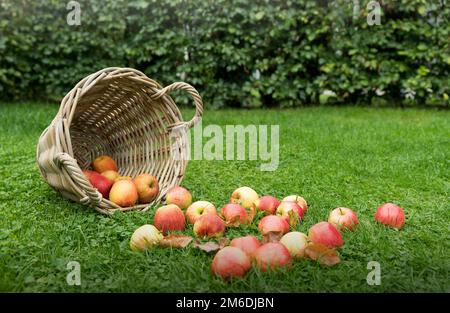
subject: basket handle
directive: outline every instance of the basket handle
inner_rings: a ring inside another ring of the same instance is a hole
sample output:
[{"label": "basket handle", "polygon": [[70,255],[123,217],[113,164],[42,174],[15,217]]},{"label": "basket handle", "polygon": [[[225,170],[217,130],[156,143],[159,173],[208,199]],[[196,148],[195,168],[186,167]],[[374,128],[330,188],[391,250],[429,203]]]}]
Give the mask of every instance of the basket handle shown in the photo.
[{"label": "basket handle", "polygon": [[152,97],[153,99],[157,99],[173,91],[178,90],[184,90],[191,95],[194,101],[195,107],[196,109],[194,117],[189,121],[184,123],[188,128],[192,128],[195,124],[201,120],[203,113],[203,104],[202,99],[200,95],[195,88],[188,84],[183,82],[175,82],[170,85],[163,88],[157,91]]},{"label": "basket handle", "polygon": [[57,153],[54,158],[54,163],[60,168],[66,170],[61,174],[68,175],[78,186],[72,186],[78,189],[82,190],[75,190],[80,193],[85,194],[85,197],[81,198],[80,202],[87,204],[98,205],[102,200],[102,196],[97,189],[93,188],[78,165],[76,160],[67,153]]}]

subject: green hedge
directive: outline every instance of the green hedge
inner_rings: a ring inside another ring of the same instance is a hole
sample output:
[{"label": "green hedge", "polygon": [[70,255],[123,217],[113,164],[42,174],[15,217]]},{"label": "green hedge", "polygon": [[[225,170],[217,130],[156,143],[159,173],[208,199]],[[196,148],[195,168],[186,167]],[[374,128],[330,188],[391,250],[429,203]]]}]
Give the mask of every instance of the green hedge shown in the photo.
[{"label": "green hedge", "polygon": [[[81,26],[69,26],[66,21],[68,1],[45,0],[1,0],[0,8],[0,99],[37,99],[58,100],[86,75],[108,66],[127,66],[139,69],[164,85],[174,81],[183,80],[192,84],[200,91],[208,107],[237,106],[251,107],[266,106],[297,106],[324,102],[345,103],[449,106],[450,39],[450,6],[447,0],[426,1],[420,0],[382,1],[381,25],[369,26],[366,21],[367,14],[366,1],[360,1],[359,18],[354,18],[352,1],[272,0],[159,0],[150,1],[114,0],[81,1]],[[189,100],[181,97],[181,103]]]}]

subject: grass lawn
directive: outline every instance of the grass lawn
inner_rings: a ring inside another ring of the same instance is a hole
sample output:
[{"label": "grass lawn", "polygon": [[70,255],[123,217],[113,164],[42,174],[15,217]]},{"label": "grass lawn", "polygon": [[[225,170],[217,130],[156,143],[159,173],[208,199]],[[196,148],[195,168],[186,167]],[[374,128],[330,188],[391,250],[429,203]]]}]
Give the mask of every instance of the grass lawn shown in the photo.
[{"label": "grass lawn", "polygon": [[[35,161],[35,147],[40,134],[53,118],[58,109],[56,105],[33,104],[22,105],[2,103],[0,110],[0,291],[37,291],[173,292],[368,292],[437,291],[450,292],[449,170],[450,148],[450,111],[385,109],[320,107],[278,111],[247,111],[229,110],[205,112],[203,124],[280,124],[280,165],[276,172],[260,172],[258,161],[190,161],[183,185],[192,191],[194,199],[210,200],[219,207],[227,202],[232,191],[242,185],[252,186],[259,194],[271,194],[280,198],[293,193],[302,194],[311,205],[299,230],[305,233],[311,225],[327,218],[329,211],[338,206],[349,206],[359,214],[360,224],[356,232],[343,234],[345,245],[340,249],[341,263],[331,268],[325,268],[314,262],[305,260],[296,261],[289,272],[262,273],[253,268],[244,279],[226,283],[210,275],[210,264],[213,256],[190,247],[183,249],[154,249],[145,253],[134,253],[129,250],[129,239],[134,229],[143,224],[152,222],[153,210],[148,213],[120,213],[108,217],[60,197],[41,179]],[[398,231],[376,224],[372,219],[377,206],[390,200],[405,208],[407,221],[403,230]],[[66,264],[73,259],[81,264],[81,286],[69,286],[66,282]],[[371,286],[366,283],[368,261],[378,261],[381,266],[381,286]],[[253,225],[227,231],[230,238],[245,234],[258,234],[257,227]]]}]

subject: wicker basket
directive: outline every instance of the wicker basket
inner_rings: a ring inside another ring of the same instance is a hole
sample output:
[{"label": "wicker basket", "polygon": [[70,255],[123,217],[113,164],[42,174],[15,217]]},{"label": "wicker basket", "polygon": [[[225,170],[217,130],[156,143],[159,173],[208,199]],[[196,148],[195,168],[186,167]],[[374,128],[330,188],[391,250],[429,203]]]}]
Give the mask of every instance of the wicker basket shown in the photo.
[{"label": "wicker basket", "polygon": [[[136,209],[144,211],[161,200],[169,188],[181,183],[187,164],[188,155],[184,152],[188,150],[187,130],[196,124],[201,118],[203,110],[201,97],[193,87],[183,82],[174,83],[164,88],[141,72],[130,68],[106,68],[88,76],[79,82],[63,99],[58,113],[47,129],[41,135],[37,148],[37,162],[44,180],[65,197],[89,206],[103,213],[111,213],[118,210],[125,211]],[[89,167],[93,159],[104,154],[112,156],[116,160],[121,175],[133,177],[141,173],[151,173],[157,177],[160,185],[160,193],[152,203],[123,208],[104,198],[89,182],[81,171]],[[181,113],[168,93],[181,88],[192,96],[196,109],[195,117],[187,123],[183,121]],[[174,146],[177,151],[177,157],[173,158]]]}]

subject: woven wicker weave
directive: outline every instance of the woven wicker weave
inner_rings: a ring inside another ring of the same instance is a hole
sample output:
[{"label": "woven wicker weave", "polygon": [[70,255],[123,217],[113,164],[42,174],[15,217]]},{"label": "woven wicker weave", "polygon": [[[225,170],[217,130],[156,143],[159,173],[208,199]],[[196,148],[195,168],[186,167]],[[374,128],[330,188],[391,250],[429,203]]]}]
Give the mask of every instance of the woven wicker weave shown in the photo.
[{"label": "woven wicker weave", "polygon": [[[44,180],[65,197],[92,207],[103,213],[110,213],[118,210],[125,211],[136,209],[146,210],[152,205],[158,203],[170,187],[181,183],[187,164],[188,141],[185,131],[177,132],[172,130],[179,129],[187,130],[196,124],[201,118],[203,110],[201,97],[193,87],[183,82],[174,83],[164,88],[141,72],[130,68],[107,68],[88,76],[79,82],[63,99],[58,113],[47,129],[41,135],[37,148],[37,162]],[[110,155],[117,162],[120,174],[124,176],[135,176],[142,173],[150,173],[158,178],[160,189],[158,197],[151,203],[122,208],[106,199],[91,185],[81,171],[89,167],[93,159],[101,155]],[[181,89],[192,95],[197,112],[191,121],[184,122],[178,108],[169,95],[170,91]],[[172,157],[174,147],[179,150],[176,158]]]}]

